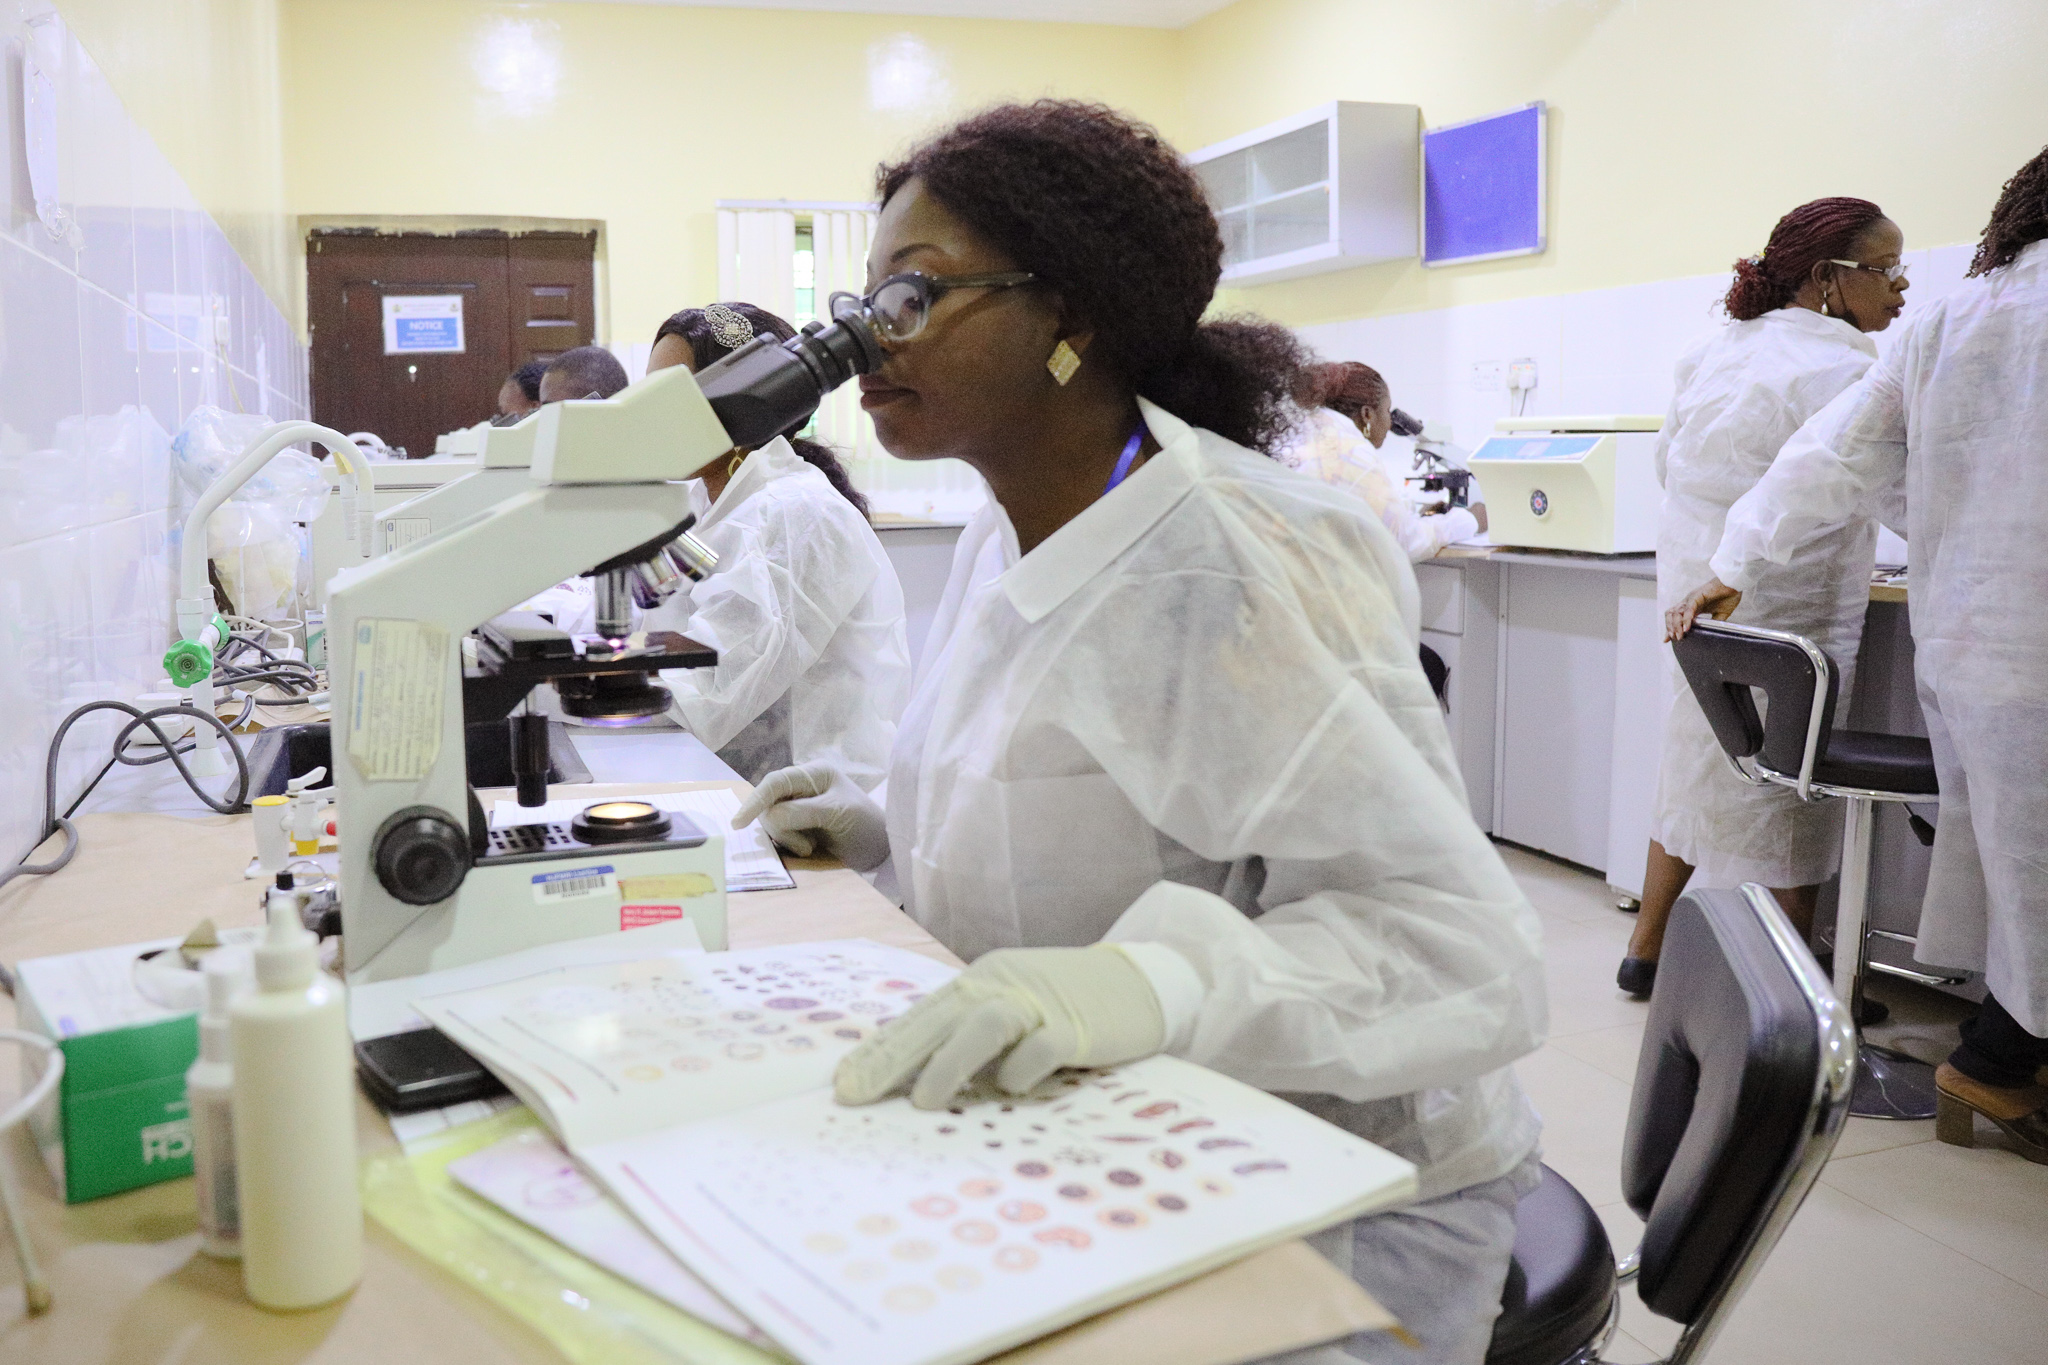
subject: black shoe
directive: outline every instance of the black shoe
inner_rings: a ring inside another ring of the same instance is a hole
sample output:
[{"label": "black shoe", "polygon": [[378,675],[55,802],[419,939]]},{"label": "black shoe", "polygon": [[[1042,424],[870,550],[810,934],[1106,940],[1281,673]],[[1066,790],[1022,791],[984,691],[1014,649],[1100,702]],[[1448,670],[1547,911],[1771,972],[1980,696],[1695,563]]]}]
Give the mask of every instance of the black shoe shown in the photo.
[{"label": "black shoe", "polygon": [[1888,1005],[1882,1001],[1866,997],[1860,1003],[1856,1022],[1859,1027],[1867,1027],[1884,1023],[1889,1019],[1891,1012]]},{"label": "black shoe", "polygon": [[1617,973],[1616,979],[1618,987],[1633,999],[1642,1000],[1648,999],[1654,986],[1657,970],[1657,960],[1625,957]]}]

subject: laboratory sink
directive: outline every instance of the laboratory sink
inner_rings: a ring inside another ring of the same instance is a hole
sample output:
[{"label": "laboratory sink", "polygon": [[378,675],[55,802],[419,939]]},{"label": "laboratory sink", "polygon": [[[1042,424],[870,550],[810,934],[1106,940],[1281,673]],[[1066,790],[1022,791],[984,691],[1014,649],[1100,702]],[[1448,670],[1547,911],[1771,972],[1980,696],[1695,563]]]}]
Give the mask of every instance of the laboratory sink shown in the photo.
[{"label": "laboratory sink", "polygon": [[[250,797],[284,794],[288,781],[321,766],[330,770],[315,790],[331,787],[333,767],[328,723],[281,726],[260,732],[247,749],[250,778]],[[514,786],[510,762],[509,721],[473,722],[466,726],[466,755],[469,784],[475,788]],[[551,720],[548,725],[550,757],[548,783],[590,783],[594,779],[562,722]]]}]

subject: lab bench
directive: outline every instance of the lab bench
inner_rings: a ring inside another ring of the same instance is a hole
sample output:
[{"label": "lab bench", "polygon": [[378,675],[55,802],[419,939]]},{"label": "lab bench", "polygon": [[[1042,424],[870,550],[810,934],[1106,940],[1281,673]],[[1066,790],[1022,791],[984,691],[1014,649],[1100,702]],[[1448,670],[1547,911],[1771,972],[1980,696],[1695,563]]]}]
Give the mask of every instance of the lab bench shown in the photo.
[{"label": "lab bench", "polygon": [[[348,1297],[322,1308],[291,1314],[266,1314],[243,1298],[240,1267],[199,1253],[191,1179],[174,1180],[71,1206],[64,1205],[23,1131],[5,1135],[28,1229],[55,1294],[52,1310],[25,1319],[11,1257],[0,1258],[0,1358],[112,1364],[173,1354],[194,1360],[434,1361],[439,1365],[557,1365],[566,1358],[542,1336],[469,1291],[372,1222],[366,1228],[363,1279]],[[128,782],[94,793],[98,806],[142,805],[79,815],[80,849],[72,865],[52,877],[20,879],[0,892],[0,958],[6,962],[179,935],[207,916],[223,929],[258,923],[257,884],[242,875],[254,846],[248,817],[207,813],[193,798],[180,805],[158,769],[123,770]],[[1183,1358],[1170,1343],[1205,1342],[1227,1360],[1290,1350],[1347,1333],[1379,1311],[1350,1281],[1300,1241],[1293,1240],[998,1357],[997,1365],[1172,1365]],[[859,937],[956,963],[944,947],[854,873],[829,860],[788,860],[795,889],[734,894],[729,907],[731,946],[741,948]],[[590,798],[711,786],[748,790],[690,735],[644,731],[577,736],[590,767],[600,775],[686,764],[716,765],[723,780],[556,787],[554,796]],[[355,1119],[359,1154],[366,1159],[395,1156],[398,1146],[385,1120],[359,1095]],[[14,1024],[12,1001],[0,995],[0,1028]],[[506,790],[480,793],[488,804]]]},{"label": "lab bench", "polygon": [[[1450,665],[1447,721],[1476,822],[1491,835],[1600,872],[1619,892],[1640,896],[1665,718],[1678,679],[1662,637],[1653,554],[1608,556],[1454,547],[1416,567],[1423,639]],[[1912,643],[1903,584],[1873,585],[1845,726],[1903,734],[1926,734],[1914,686]],[[1912,833],[1903,807],[1883,805],[1876,816],[1870,912],[1874,929],[1915,934],[1930,854]],[[1910,967],[1910,947],[1873,937],[1872,958]],[[1833,923],[1833,884],[1823,890],[1818,923]],[[1975,985],[1954,989],[1975,997]]]}]

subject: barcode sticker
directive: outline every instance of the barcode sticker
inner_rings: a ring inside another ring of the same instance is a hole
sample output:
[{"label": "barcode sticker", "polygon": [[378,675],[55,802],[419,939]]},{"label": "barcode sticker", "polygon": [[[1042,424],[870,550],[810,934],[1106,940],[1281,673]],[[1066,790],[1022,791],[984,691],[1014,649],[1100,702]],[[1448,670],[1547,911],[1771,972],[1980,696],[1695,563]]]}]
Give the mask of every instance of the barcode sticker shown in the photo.
[{"label": "barcode sticker", "polygon": [[530,879],[536,904],[547,906],[590,897],[614,898],[617,894],[617,883],[614,866],[608,864],[578,867],[535,875]]}]

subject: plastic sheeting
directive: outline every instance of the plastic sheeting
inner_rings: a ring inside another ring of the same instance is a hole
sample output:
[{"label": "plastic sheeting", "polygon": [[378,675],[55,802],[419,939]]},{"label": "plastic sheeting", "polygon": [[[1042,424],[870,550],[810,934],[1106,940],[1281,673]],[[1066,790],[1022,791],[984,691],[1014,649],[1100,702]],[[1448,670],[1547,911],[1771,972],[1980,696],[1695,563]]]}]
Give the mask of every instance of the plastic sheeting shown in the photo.
[{"label": "plastic sheeting", "polygon": [[521,1130],[540,1126],[530,1111],[520,1107],[416,1144],[412,1152],[373,1158],[363,1164],[363,1194],[366,1211],[402,1242],[547,1338],[575,1365],[768,1365],[788,1360],[737,1340],[663,1302],[538,1233],[456,1183],[446,1170],[451,1163]]},{"label": "plastic sheeting", "polygon": [[[298,601],[310,584],[310,541],[306,527],[319,515],[331,490],[318,460],[293,449],[280,452],[230,496],[208,520],[208,554],[239,614],[269,621],[294,617]],[[173,555],[181,539],[184,516],[210,485],[233,465],[273,420],[265,415],[230,413],[215,407],[197,407],[171,443],[173,477],[179,514],[173,529]]]}]

